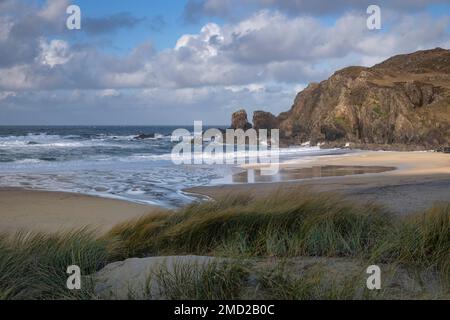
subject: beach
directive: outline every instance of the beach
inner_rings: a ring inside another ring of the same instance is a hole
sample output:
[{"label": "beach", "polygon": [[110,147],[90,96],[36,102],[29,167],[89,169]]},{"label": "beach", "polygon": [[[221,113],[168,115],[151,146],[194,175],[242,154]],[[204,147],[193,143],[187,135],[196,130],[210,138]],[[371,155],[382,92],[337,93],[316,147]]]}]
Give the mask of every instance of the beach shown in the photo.
[{"label": "beach", "polygon": [[[383,292],[383,298],[448,299],[447,242],[434,239],[444,239],[447,233],[450,183],[450,155],[431,152],[369,152],[365,151],[340,155],[301,157],[280,164],[279,183],[239,183],[197,187],[183,190],[188,194],[220,199],[215,205],[199,202],[178,210],[117,199],[73,193],[17,189],[0,189],[0,235],[3,248],[14,248],[3,257],[4,261],[14,261],[9,284],[12,298],[23,298],[15,284],[27,274],[36,287],[43,288],[42,279],[51,279],[49,296],[66,296],[68,292],[59,285],[66,280],[66,273],[60,273],[61,279],[54,276],[53,268],[72,263],[60,259],[77,257],[94,280],[94,284],[76,298],[81,299],[210,299],[236,299],[235,292],[243,299],[259,299],[265,296],[274,299],[307,299],[324,298],[367,299],[367,294],[359,295],[361,271],[370,263],[366,257],[377,256],[380,261],[386,288]],[[253,179],[258,168],[246,165],[234,174],[240,178],[253,170]],[[223,281],[197,290],[206,276]],[[275,274],[292,275],[279,285],[279,280],[267,282]],[[219,292],[214,290],[230,283],[230,279],[235,279],[237,284]],[[249,297],[246,290],[251,276],[254,295]],[[420,263],[436,269],[408,269]],[[238,253],[248,257],[244,262],[234,259]],[[33,233],[26,237],[14,234],[21,231]],[[26,265],[33,265],[32,273],[23,271]],[[268,283],[281,290],[267,289]],[[313,288],[305,296],[303,288]],[[427,280],[416,278],[420,272]],[[301,287],[301,293],[289,289]],[[45,261],[53,267],[35,262]],[[338,291],[345,285],[349,291]],[[291,180],[300,176],[310,178]],[[370,233],[371,242],[365,240]],[[252,234],[248,239],[241,235]]]},{"label": "beach", "polygon": [[158,207],[147,205],[143,205],[125,201],[72,193],[38,191],[14,189],[1,189],[0,194],[0,232],[14,233],[19,231],[48,232],[68,231],[88,227],[96,230],[100,233],[106,232],[115,225],[124,221],[157,211]]},{"label": "beach", "polygon": [[[411,214],[428,208],[438,202],[450,201],[450,154],[431,152],[366,152],[338,156],[319,156],[312,159],[291,160],[281,165],[280,170],[288,173],[303,168],[322,166],[368,166],[393,167],[397,169],[379,173],[360,174],[317,178],[270,183],[239,184],[193,187],[184,191],[214,198],[230,193],[249,192],[256,196],[264,196],[279,190],[295,189],[312,191],[341,193],[351,198],[361,201],[374,202],[387,207],[390,211],[400,214]],[[35,231],[52,232],[82,228],[87,226],[105,232],[118,223],[144,215],[154,213],[164,209],[156,206],[140,204],[126,201],[73,193],[24,190],[15,188],[0,190],[0,232]]]},{"label": "beach", "polygon": [[[331,166],[376,166],[389,168],[394,167],[396,169],[378,173],[360,174],[317,178],[270,183],[265,183],[226,185],[210,187],[198,187],[187,189],[188,192],[196,193],[215,198],[231,192],[250,192],[255,196],[266,196],[278,190],[282,190],[302,188],[309,191],[342,193],[350,198],[365,202],[373,202],[386,207],[391,211],[398,214],[411,214],[428,208],[437,202],[450,202],[450,154],[431,152],[398,152],[366,151],[361,153],[338,156],[321,156],[308,160],[293,160],[280,165],[280,172],[285,171],[287,176],[292,172],[304,168]],[[256,168],[250,166],[246,169]]]}]

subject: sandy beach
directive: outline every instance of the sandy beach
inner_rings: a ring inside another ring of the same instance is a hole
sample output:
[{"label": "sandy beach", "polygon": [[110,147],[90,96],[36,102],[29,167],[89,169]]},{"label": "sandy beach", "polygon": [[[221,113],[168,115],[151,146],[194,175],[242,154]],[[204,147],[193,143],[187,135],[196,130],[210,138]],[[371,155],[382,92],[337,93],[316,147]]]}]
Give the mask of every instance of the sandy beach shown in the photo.
[{"label": "sandy beach", "polygon": [[381,151],[365,151],[360,153],[344,155],[345,156],[322,156],[310,161],[292,161],[281,166],[287,168],[326,165],[368,166],[378,166],[395,167],[398,169],[387,174],[392,175],[413,175],[417,176],[439,174],[446,175],[450,174],[450,154],[434,152],[403,152]]},{"label": "sandy beach", "polygon": [[[281,165],[281,170],[288,178],[290,173],[303,168],[326,166],[368,166],[393,167],[397,169],[384,172],[306,179],[273,183],[238,184],[189,188],[187,192],[208,196],[214,198],[228,193],[239,192],[250,192],[256,196],[263,196],[280,189],[292,189],[306,186],[307,190],[337,192],[358,200],[375,202],[384,205],[394,212],[401,214],[413,213],[427,208],[438,202],[450,201],[450,154],[427,152],[363,152],[341,156],[324,156],[309,160],[293,160]],[[158,207],[138,204],[130,202],[71,193],[37,191],[14,189],[2,189],[0,193],[0,232],[15,232],[20,230],[52,232],[87,227],[98,228],[100,232],[106,231],[116,224],[142,215],[158,211]]]},{"label": "sandy beach", "polygon": [[38,191],[11,189],[4,189],[0,191],[0,233],[5,232],[9,233],[20,231],[54,232],[66,230],[70,230],[82,228],[87,226],[96,229],[100,232],[108,231],[114,225],[123,221],[156,211],[159,208],[151,206],[138,204],[125,201],[71,193]]},{"label": "sandy beach", "polygon": [[375,202],[385,206],[394,213],[401,214],[411,214],[428,208],[437,202],[450,202],[450,154],[431,152],[398,152],[366,151],[360,153],[338,156],[323,156],[308,160],[293,160],[280,165],[280,172],[284,172],[284,176],[289,176],[289,173],[304,168],[331,166],[368,166],[393,167],[397,169],[379,173],[360,174],[317,178],[270,183],[264,183],[229,185],[189,188],[188,192],[197,193],[214,198],[231,192],[250,192],[256,196],[263,196],[274,192],[280,189],[292,189],[303,187],[309,191],[342,193],[349,197],[357,200]]}]

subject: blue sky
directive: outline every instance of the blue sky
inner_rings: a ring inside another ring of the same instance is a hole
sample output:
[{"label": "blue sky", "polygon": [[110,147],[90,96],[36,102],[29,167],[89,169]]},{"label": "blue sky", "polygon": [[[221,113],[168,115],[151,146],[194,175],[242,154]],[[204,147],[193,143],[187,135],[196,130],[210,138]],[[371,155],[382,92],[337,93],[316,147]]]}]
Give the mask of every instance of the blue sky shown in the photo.
[{"label": "blue sky", "polygon": [[122,12],[130,12],[134,17],[151,19],[156,16],[161,16],[165,23],[160,31],[154,31],[144,22],[139,25],[131,31],[123,30],[114,36],[114,42],[120,50],[130,50],[139,44],[150,39],[155,45],[158,50],[160,50],[173,47],[178,37],[185,33],[193,33],[198,31],[198,25],[191,24],[187,24],[183,22],[182,14],[186,1],[178,0],[174,1],[136,0],[131,1],[111,0],[79,0],[73,2],[81,7],[83,15],[100,18],[106,15],[111,15]]},{"label": "blue sky", "polygon": [[[117,0],[79,0],[70,2],[77,5],[81,8],[83,17],[97,18],[101,18],[121,13],[127,13],[143,21],[130,30],[122,30],[114,34],[107,35],[108,39],[112,41],[114,48],[108,48],[119,53],[125,53],[144,41],[152,41],[157,49],[161,50],[173,47],[180,36],[186,33],[194,33],[198,31],[201,26],[201,21],[194,23],[186,23],[183,18],[183,13],[187,0],[164,1],[158,0],[133,0],[129,1]],[[156,17],[162,17],[164,24],[159,31],[151,29],[151,20]],[[80,40],[80,37],[75,37],[73,34],[65,38],[69,41],[74,40]],[[40,0],[36,2],[39,6],[44,6],[47,0]],[[214,18],[216,22],[222,19]]]},{"label": "blue sky", "polygon": [[[201,119],[207,124],[228,124],[231,112],[244,107],[249,111],[264,110],[277,114],[290,108],[296,94],[310,83],[324,80],[337,70],[350,65],[371,66],[393,55],[438,47],[450,48],[450,6],[446,0],[379,0],[382,16],[382,30],[368,30],[366,26],[368,0],[177,0],[171,1],[149,0],[0,0],[0,124],[188,124]],[[82,30],[70,31],[65,28],[66,9],[69,4],[77,4],[82,10]]]}]

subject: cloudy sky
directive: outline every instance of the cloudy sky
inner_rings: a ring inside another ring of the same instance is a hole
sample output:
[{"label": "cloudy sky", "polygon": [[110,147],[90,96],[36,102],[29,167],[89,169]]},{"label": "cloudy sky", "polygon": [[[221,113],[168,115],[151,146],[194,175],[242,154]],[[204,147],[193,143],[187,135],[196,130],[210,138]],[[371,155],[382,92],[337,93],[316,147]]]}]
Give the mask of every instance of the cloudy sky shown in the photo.
[{"label": "cloudy sky", "polygon": [[[450,7],[448,0],[337,0],[331,1],[307,0],[79,0],[0,0],[0,125],[58,124],[103,125],[110,124],[133,125],[191,124],[195,120],[202,120],[208,124],[228,124],[232,112],[242,107],[250,111],[262,109],[276,113],[289,109],[296,93],[309,83],[324,80],[336,70],[349,65],[373,65],[392,55],[437,47],[450,48]],[[68,30],[66,26],[66,7],[76,3],[81,9],[81,30]],[[382,30],[369,30],[366,25],[368,4],[381,6]]]}]

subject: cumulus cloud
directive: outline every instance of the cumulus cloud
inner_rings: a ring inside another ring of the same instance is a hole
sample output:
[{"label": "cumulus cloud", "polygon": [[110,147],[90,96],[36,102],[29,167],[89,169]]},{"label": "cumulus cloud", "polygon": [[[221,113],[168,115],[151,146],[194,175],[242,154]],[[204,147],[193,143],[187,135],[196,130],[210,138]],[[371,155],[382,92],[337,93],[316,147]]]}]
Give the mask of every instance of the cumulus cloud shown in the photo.
[{"label": "cumulus cloud", "polygon": [[[66,27],[66,8],[71,4],[71,0],[53,0],[45,2],[43,6],[39,6],[35,3],[27,3],[11,0],[2,0],[0,3],[0,67],[6,67],[21,64],[31,63],[41,54],[40,49],[42,49],[41,43],[43,38],[54,37],[64,37],[69,32]],[[89,35],[106,34],[111,34],[121,29],[129,29],[135,27],[140,24],[147,23],[148,27],[153,30],[161,30],[165,23],[163,18],[159,16],[148,18],[138,18],[126,12],[123,12],[98,18],[83,17],[83,26],[81,31]]]},{"label": "cumulus cloud", "polygon": [[396,22],[388,32],[374,32],[367,29],[365,23],[366,15],[347,13],[338,18],[333,25],[323,24],[319,19],[307,16],[292,17],[277,11],[262,10],[239,22],[222,25],[208,23],[196,34],[187,34],[180,37],[173,48],[156,53],[151,43],[144,43],[125,56],[116,57],[91,47],[73,49],[67,42],[58,39],[48,40],[37,37],[37,48],[33,48],[33,54],[36,58],[18,67],[0,69],[0,87],[6,90],[25,88],[43,89],[126,88],[183,88],[242,85],[275,81],[295,84],[321,80],[337,68],[350,64],[372,61],[398,53],[446,44],[448,37],[449,18],[435,19],[425,14],[395,16]]},{"label": "cumulus cloud", "polygon": [[10,66],[18,64],[31,63],[39,54],[40,42],[40,38],[48,33],[56,34],[62,31],[64,26],[63,22],[64,16],[56,14],[60,11],[65,12],[65,8],[69,3],[69,1],[63,0],[49,1],[42,7],[37,7],[30,5],[27,6],[21,2],[9,0],[3,0],[0,4],[0,67]]},{"label": "cumulus cloud", "polygon": [[[228,114],[238,107],[245,106],[250,110],[265,109],[276,113],[287,109],[298,90],[310,82],[323,80],[340,68],[350,65],[372,65],[392,55],[439,46],[449,47],[450,17],[435,18],[424,12],[413,12],[424,6],[424,1],[417,0],[409,1],[412,7],[407,14],[395,12],[393,8],[407,5],[405,1],[395,0],[389,4],[392,11],[383,17],[386,28],[381,31],[371,31],[366,28],[366,13],[353,10],[342,12],[331,23],[316,16],[294,14],[294,9],[283,9],[288,6],[309,4],[309,11],[332,12],[335,4],[319,7],[319,2],[297,1],[292,2],[264,0],[246,0],[245,6],[265,7],[242,18],[224,23],[205,23],[196,33],[180,35],[173,48],[157,51],[150,41],[143,42],[126,54],[114,55],[93,45],[70,42],[53,19],[62,4],[68,4],[65,0],[51,1],[43,7],[18,9],[22,4],[8,0],[1,0],[0,5],[0,34],[0,99],[2,106],[0,113],[2,121],[15,121],[20,113],[13,106],[21,106],[20,110],[37,108],[44,111],[56,105],[67,114],[77,113],[68,118],[75,123],[93,109],[100,113],[106,108],[110,124],[126,107],[128,118],[139,124],[140,115],[151,115],[153,123],[170,123],[169,117],[178,114],[188,115],[189,119],[208,119],[218,124],[228,120]],[[102,34],[123,28],[129,28],[144,22],[126,13],[96,19],[86,24],[90,34]],[[233,12],[226,6],[236,4],[234,0],[217,1],[205,0],[194,5],[205,5],[210,12]],[[100,116],[85,117],[94,123],[105,123]],[[53,122],[67,123],[54,115]]]},{"label": "cumulus cloud", "polygon": [[62,40],[51,40],[49,43],[43,40],[42,40],[40,44],[41,50],[40,59],[42,64],[49,65],[52,69],[55,65],[59,65],[67,63],[71,58],[72,55],[69,49],[69,44]]}]

